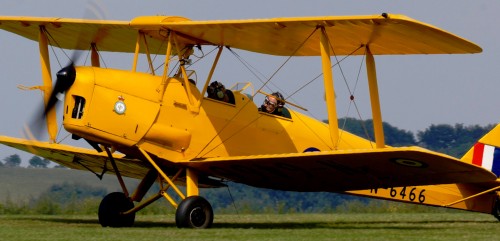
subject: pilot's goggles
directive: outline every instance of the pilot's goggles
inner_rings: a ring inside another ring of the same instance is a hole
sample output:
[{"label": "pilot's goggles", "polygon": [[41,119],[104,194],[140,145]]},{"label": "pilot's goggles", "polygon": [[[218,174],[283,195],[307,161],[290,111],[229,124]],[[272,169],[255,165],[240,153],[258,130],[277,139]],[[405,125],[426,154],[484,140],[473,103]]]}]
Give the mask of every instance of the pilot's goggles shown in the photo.
[{"label": "pilot's goggles", "polygon": [[266,106],[270,106],[276,108],[278,104],[276,100],[276,102],[274,102],[270,100],[266,97],[265,102],[264,102]]}]

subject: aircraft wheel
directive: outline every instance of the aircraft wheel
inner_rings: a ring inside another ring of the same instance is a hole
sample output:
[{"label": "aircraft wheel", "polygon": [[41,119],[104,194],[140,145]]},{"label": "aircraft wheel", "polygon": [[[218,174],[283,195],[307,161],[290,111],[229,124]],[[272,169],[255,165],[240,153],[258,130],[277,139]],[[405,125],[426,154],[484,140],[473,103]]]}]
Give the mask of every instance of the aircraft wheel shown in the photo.
[{"label": "aircraft wheel", "polygon": [[210,228],[213,222],[213,210],[210,204],[207,200],[202,197],[198,196],[190,196],[183,200],[178,207],[176,211],[176,224],[178,228]]},{"label": "aircraft wheel", "polygon": [[105,196],[101,202],[99,206],[98,215],[99,219],[99,223],[104,227],[129,227],[133,225],[135,220],[135,213],[127,215],[122,215],[119,213],[132,209],[134,205],[133,201],[128,198],[124,193],[118,192],[114,192]]},{"label": "aircraft wheel", "polygon": [[493,208],[492,214],[500,221],[500,198],[497,198],[497,199]]}]

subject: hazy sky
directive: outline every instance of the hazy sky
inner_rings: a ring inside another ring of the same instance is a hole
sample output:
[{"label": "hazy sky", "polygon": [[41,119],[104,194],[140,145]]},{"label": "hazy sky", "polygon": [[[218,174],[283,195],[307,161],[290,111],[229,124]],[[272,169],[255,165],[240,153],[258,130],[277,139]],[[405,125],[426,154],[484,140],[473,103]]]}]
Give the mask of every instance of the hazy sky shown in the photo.
[{"label": "hazy sky", "polygon": [[[318,0],[313,1],[261,0],[246,1],[228,0],[196,1],[192,0],[174,1],[147,1],[111,0],[98,2],[107,20],[129,20],[140,15],[173,15],[182,16],[195,20],[236,19],[305,16],[361,15],[380,14],[384,12],[402,14],[449,31],[476,43],[483,48],[483,53],[472,55],[452,55],[396,56],[376,57],[377,70],[383,119],[396,127],[414,132],[423,130],[431,124],[448,123],[478,124],[482,125],[496,123],[500,120],[500,109],[496,108],[500,102],[500,96],[497,92],[500,88],[500,14],[500,1],[483,0],[469,1],[464,0],[428,1]],[[1,74],[0,103],[1,118],[0,135],[21,137],[22,124],[29,120],[41,101],[41,94],[36,91],[21,91],[15,87],[19,84],[30,86],[41,84],[38,50],[37,43],[0,30],[0,70]],[[86,10],[90,1],[46,0],[42,2],[35,0],[20,0],[16,1],[1,1],[0,6],[0,15],[11,16],[34,16],[83,18]],[[302,58],[284,69],[272,82],[289,95],[320,73],[319,58]],[[310,114],[319,119],[326,119],[321,78],[290,99],[310,109]],[[222,68],[223,63],[234,64],[236,58],[225,52],[215,78],[226,83],[254,80],[244,68],[238,70]],[[349,107],[343,78],[334,70],[335,85],[339,107],[338,117],[357,117],[356,111]],[[242,53],[246,60],[261,70],[265,75],[270,76],[285,59]],[[371,118],[368,99],[364,66],[355,94],[362,118]],[[361,58],[353,58],[343,69],[347,78],[346,82],[352,87],[356,81]],[[132,56],[127,59],[109,58],[107,65],[126,67],[131,66]],[[51,57],[53,71],[60,69],[55,58]],[[9,154],[10,149],[1,148],[0,159]],[[68,61],[60,58],[63,65]],[[202,81],[206,76],[197,76]]]}]

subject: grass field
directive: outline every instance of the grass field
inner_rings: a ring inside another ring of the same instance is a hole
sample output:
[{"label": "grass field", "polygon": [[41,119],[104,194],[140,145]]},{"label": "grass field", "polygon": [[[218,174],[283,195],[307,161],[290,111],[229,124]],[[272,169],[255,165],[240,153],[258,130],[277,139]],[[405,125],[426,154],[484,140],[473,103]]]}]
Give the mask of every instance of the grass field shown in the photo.
[{"label": "grass field", "polygon": [[179,229],[175,227],[174,216],[144,216],[138,215],[134,227],[128,228],[102,228],[98,223],[96,216],[25,216],[21,215],[5,216],[0,216],[0,240],[153,240],[256,240],[260,241],[273,240],[403,240],[498,240],[500,236],[500,223],[492,215],[458,212],[459,213],[419,214],[297,214],[275,215],[216,215],[213,228],[205,230]]}]

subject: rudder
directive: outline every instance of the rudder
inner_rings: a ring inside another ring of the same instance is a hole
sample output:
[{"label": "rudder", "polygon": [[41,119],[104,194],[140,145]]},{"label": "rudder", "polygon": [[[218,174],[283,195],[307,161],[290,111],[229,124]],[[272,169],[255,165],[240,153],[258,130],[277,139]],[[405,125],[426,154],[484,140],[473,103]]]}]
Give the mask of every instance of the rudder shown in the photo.
[{"label": "rudder", "polygon": [[473,164],[484,168],[494,173],[498,177],[500,177],[500,124],[498,124],[489,132],[479,139],[476,143],[461,159],[461,161]]}]

